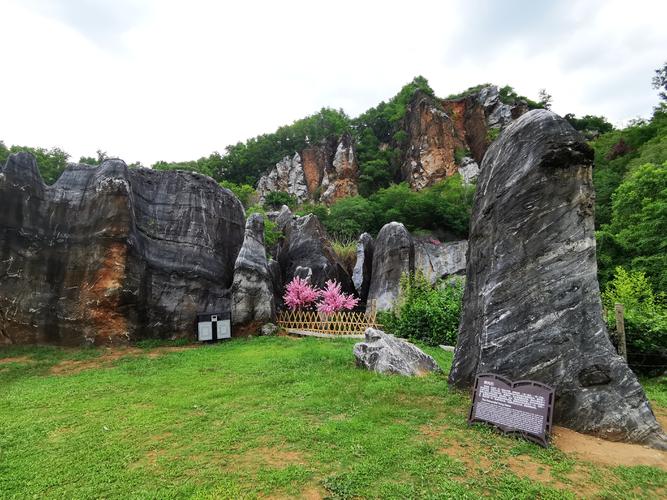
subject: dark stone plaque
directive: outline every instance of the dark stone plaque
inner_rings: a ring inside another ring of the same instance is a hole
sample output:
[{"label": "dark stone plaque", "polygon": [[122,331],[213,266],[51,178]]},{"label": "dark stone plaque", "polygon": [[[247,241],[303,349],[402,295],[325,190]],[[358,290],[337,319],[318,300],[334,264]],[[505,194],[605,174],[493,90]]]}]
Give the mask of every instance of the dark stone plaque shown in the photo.
[{"label": "dark stone plaque", "polygon": [[546,447],[548,446],[548,439],[551,432],[554,397],[554,389],[540,382],[525,380],[512,382],[498,375],[486,373],[477,375],[475,383],[473,401],[468,420],[469,424],[476,422],[484,422],[492,425],[506,433],[516,434]]}]

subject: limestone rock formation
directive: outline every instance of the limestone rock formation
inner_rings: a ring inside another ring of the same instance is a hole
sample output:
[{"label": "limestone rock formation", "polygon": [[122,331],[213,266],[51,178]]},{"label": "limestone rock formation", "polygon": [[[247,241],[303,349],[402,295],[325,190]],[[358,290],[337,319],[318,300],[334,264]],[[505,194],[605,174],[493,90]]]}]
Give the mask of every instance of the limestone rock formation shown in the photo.
[{"label": "limestone rock formation", "polygon": [[358,194],[357,180],[358,176],[358,168],[351,136],[347,133],[341,138],[330,166],[327,164],[322,181],[321,187],[323,191],[320,200],[326,204],[330,204],[343,197],[354,196]]},{"label": "limestone rock formation", "polygon": [[409,104],[402,128],[408,133],[408,145],[402,167],[402,176],[410,185],[414,189],[419,190],[456,173],[455,150],[460,149],[465,149],[465,144],[455,131],[451,117],[447,115],[438,100],[422,92],[417,92]]},{"label": "limestone rock formation", "polygon": [[406,376],[420,376],[428,373],[441,371],[434,359],[409,342],[397,338],[380,330],[369,328],[365,331],[365,342],[355,344],[353,351],[357,366],[380,373],[391,374],[398,374]]},{"label": "limestone rock formation", "polygon": [[334,279],[341,284],[344,293],[354,293],[354,286],[350,277],[331,246],[324,228],[317,217],[313,213],[302,217],[298,217],[287,224],[284,230],[285,237],[278,249],[277,256],[284,284],[292,280],[297,273],[302,277],[310,275],[311,283],[320,287],[324,286],[327,280]]},{"label": "limestone rock formation", "polygon": [[372,270],[372,265],[374,246],[373,239],[369,233],[363,233],[358,240],[356,252],[356,260],[353,272],[352,279],[358,296],[359,296],[361,303],[365,303],[367,299],[370,286],[370,282]]},{"label": "limestone rock formation", "polygon": [[266,175],[259,179],[257,190],[260,196],[260,202],[264,203],[267,193],[275,191],[282,191],[294,195],[299,203],[306,201],[322,202],[328,205],[343,197],[358,195],[358,179],[359,171],[356,159],[352,137],[348,134],[344,134],[338,142],[325,141],[319,144],[311,146],[298,153],[292,158],[286,157],[280,162]]},{"label": "limestone rock formation", "polygon": [[424,240],[415,240],[415,271],[419,270],[433,283],[440,279],[457,274],[464,274],[466,267],[466,254],[468,246],[467,240],[443,243],[433,240],[428,239]]},{"label": "limestone rock formation", "polygon": [[246,223],[244,239],[242,246],[235,263],[232,290],[232,320],[234,324],[245,324],[256,321],[266,322],[275,320],[275,309],[273,283],[269,272],[264,244],[264,223],[262,214],[251,214]]},{"label": "limestone rock formation", "polygon": [[97,168],[71,164],[52,187],[44,184],[31,154],[20,153],[10,156],[0,173],[0,343],[101,344],[123,343],[130,340],[191,335],[197,312],[228,310],[234,263],[242,242],[244,213],[241,203],[233,194],[206,176],[175,171],[153,171],[149,169],[129,169],[121,160],[107,160]]},{"label": "limestone rock formation", "polygon": [[376,239],[374,247],[371,280],[367,302],[369,308],[374,303],[377,310],[381,311],[390,309],[398,297],[401,277],[404,273],[409,273],[414,271],[415,254],[413,238],[403,224],[396,222],[391,222],[382,227]]},{"label": "limestone rock formation", "polygon": [[374,243],[370,284],[367,301],[367,311],[374,305],[380,311],[391,309],[397,300],[399,294],[401,275],[410,274],[420,271],[433,283],[448,276],[463,273],[466,268],[466,262],[467,240],[443,243],[428,239],[414,239],[402,223],[392,222],[385,225],[380,231]]},{"label": "limestone rock formation", "polygon": [[470,184],[476,181],[479,173],[479,166],[477,162],[473,159],[469,157],[464,157],[461,161],[461,163],[458,168],[458,171],[463,179],[464,184]]},{"label": "limestone rock formation", "polygon": [[511,123],[489,149],[482,164],[471,224],[464,305],[457,347],[449,381],[459,387],[471,387],[477,373],[493,372],[513,380],[532,379],[554,386],[556,393],[554,417],[555,423],[612,440],[627,440],[666,449],[667,441],[655,418],[641,386],[623,359],[617,355],[608,337],[603,319],[597,277],[593,212],[594,194],[591,169],[593,154],[582,138],[565,120],[546,110],[534,110]]},{"label": "limestone rock formation", "polygon": [[282,191],[294,196],[299,204],[308,198],[308,188],[300,156],[298,152],[291,158],[288,156],[284,157],[267,175],[261,177],[257,186],[257,190],[261,203],[264,203],[267,194],[276,191]]}]

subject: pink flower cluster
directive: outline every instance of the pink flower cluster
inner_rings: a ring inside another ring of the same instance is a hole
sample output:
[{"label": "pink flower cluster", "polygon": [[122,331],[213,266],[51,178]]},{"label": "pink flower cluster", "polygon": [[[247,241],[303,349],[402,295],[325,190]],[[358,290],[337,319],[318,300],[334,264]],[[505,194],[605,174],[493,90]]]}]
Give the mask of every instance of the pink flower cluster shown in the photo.
[{"label": "pink flower cluster", "polygon": [[321,295],[321,291],[311,285],[308,281],[297,276],[291,282],[286,285],[285,293],[283,297],[284,302],[291,310],[295,310],[299,308],[307,307],[318,299]]},{"label": "pink flower cluster", "polygon": [[352,309],[358,304],[359,299],[348,294],[344,294],[341,290],[341,284],[329,279],[326,283],[325,289],[321,293],[322,299],[317,305],[318,311],[325,314],[332,314],[339,311]]},{"label": "pink flower cluster", "polygon": [[[325,290],[320,290],[313,286],[305,279],[296,276],[291,282],[286,285],[285,293],[283,299],[288,308],[292,310],[309,307],[314,304],[319,312],[326,314],[332,314],[339,311],[352,309],[358,305],[359,299],[342,292],[340,283],[333,280],[326,281]],[[318,299],[322,299],[315,304]]]}]

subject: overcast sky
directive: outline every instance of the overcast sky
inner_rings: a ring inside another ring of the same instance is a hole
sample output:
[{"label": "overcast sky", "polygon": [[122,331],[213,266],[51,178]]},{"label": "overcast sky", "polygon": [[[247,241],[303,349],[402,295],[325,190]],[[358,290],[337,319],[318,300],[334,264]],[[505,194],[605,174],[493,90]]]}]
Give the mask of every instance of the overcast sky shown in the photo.
[{"label": "overcast sky", "polygon": [[652,72],[667,60],[667,2],[497,0],[426,1],[289,1],[47,0],[0,0],[0,98],[0,139],[9,144],[64,148],[75,161],[100,149],[131,162],[139,160],[147,166],[158,160],[176,161],[194,159],[308,115],[325,106],[341,108],[353,116],[389,98],[418,73],[426,77],[437,94],[442,97],[482,82],[512,85],[520,93],[535,99],[543,86],[553,95],[553,108],[557,113],[603,114],[618,126],[633,117],[649,115],[658,98],[651,86]]}]

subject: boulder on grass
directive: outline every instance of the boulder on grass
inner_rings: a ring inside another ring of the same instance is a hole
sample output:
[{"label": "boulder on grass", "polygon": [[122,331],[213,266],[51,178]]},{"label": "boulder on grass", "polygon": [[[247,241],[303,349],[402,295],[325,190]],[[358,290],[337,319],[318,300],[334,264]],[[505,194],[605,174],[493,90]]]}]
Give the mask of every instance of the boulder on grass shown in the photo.
[{"label": "boulder on grass", "polygon": [[380,373],[392,373],[407,376],[420,376],[430,372],[440,372],[441,370],[434,359],[409,342],[399,339],[392,335],[373,328],[368,328],[365,332],[365,342],[357,343],[353,351],[357,366]]}]

